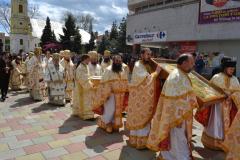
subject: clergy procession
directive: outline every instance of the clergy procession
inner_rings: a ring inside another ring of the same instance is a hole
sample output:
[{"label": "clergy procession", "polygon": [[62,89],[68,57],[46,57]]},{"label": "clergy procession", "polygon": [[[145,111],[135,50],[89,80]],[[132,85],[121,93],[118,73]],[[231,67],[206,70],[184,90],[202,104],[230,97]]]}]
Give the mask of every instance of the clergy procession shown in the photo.
[{"label": "clergy procession", "polygon": [[17,91],[21,90],[25,87],[33,101],[46,101],[53,106],[65,106],[65,104],[70,103],[72,110],[72,115],[86,121],[93,121],[95,118],[97,126],[108,134],[115,133],[119,133],[121,129],[125,128],[128,132],[128,137],[127,144],[132,147],[138,150],[148,149],[159,153],[157,160],[190,160],[194,159],[192,154],[193,148],[193,121],[197,121],[204,126],[201,139],[203,145],[207,148],[213,150],[220,150],[226,152],[226,160],[240,160],[240,144],[239,140],[240,134],[240,85],[238,80],[234,75],[236,63],[229,57],[223,57],[221,61],[221,70],[212,77],[209,81],[203,79],[223,92],[224,96],[221,101],[215,101],[204,105],[200,103],[198,95],[195,89],[195,83],[192,78],[192,73],[195,64],[195,60],[193,54],[183,54],[179,56],[175,62],[175,68],[166,76],[166,68],[153,59],[152,53],[149,48],[142,48],[140,54],[139,60],[136,61],[132,71],[129,69],[128,64],[124,64],[122,54],[113,54],[109,51],[105,50],[103,56],[95,51],[90,51],[86,54],[81,55],[80,61],[75,65],[72,60],[72,54],[70,50],[65,50],[58,53],[52,53],[48,50],[42,58],[43,53],[42,48],[38,47],[34,51],[29,53],[25,60],[18,56],[9,63],[8,55],[1,55],[0,63],[1,65],[1,83],[2,102],[7,98],[8,84],[12,91]]}]

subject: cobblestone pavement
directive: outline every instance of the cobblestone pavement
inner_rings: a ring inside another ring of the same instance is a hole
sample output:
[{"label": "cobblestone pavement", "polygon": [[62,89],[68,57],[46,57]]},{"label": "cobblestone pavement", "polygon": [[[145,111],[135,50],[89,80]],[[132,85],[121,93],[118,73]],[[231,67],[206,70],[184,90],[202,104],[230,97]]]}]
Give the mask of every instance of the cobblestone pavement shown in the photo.
[{"label": "cobblestone pavement", "polygon": [[[0,159],[3,160],[7,159],[10,160],[14,159],[19,160],[41,160],[45,159],[50,160],[86,160],[154,160],[156,156],[156,153],[146,150],[139,151],[127,146],[126,143],[128,131],[120,130],[120,133],[108,134],[97,128],[95,121],[83,121],[75,117],[71,117],[71,108],[69,104],[65,107],[57,107],[49,105],[45,102],[35,102],[31,100],[26,92],[22,91],[20,92],[11,92],[8,99],[4,103],[0,101]],[[195,141],[193,154],[196,159],[223,160],[225,156],[223,152],[209,151],[211,150],[204,149],[200,141],[201,131],[202,129],[199,124],[194,123],[194,127]]]}]

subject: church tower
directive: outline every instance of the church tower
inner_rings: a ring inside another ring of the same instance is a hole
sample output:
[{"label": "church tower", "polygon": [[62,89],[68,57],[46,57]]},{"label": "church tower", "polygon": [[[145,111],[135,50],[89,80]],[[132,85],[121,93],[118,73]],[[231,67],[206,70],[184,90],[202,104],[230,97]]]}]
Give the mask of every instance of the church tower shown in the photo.
[{"label": "church tower", "polygon": [[18,54],[21,50],[24,52],[29,52],[30,50],[30,46],[31,41],[32,34],[31,36],[32,30],[29,16],[28,15],[28,1],[26,0],[11,0],[11,24],[10,43],[10,49],[12,54]]}]

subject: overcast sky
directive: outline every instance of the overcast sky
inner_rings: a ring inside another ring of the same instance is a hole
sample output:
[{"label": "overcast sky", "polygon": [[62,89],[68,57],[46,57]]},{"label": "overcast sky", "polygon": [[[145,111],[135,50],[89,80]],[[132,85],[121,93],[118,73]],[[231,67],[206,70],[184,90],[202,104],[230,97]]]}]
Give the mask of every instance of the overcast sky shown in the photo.
[{"label": "overcast sky", "polygon": [[[100,32],[104,32],[105,30],[110,29],[111,25],[114,20],[121,21],[122,17],[126,16],[128,12],[127,5],[127,0],[29,0],[29,4],[37,4],[39,7],[39,18],[44,19],[48,16],[49,16],[52,21],[56,21],[61,22],[62,20],[63,15],[66,11],[70,11],[77,15],[90,13],[88,14],[90,14],[94,17],[96,21],[94,25],[94,30],[96,30]],[[10,3],[10,0],[3,0],[5,1]],[[2,30],[0,26],[0,31]]]}]

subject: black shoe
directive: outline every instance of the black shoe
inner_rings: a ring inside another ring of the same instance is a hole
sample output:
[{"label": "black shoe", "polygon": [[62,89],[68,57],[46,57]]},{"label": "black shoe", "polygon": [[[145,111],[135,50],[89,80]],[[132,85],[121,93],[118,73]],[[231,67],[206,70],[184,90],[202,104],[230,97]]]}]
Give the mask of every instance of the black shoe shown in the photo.
[{"label": "black shoe", "polygon": [[5,100],[5,98],[1,98],[1,102],[4,102]]}]

